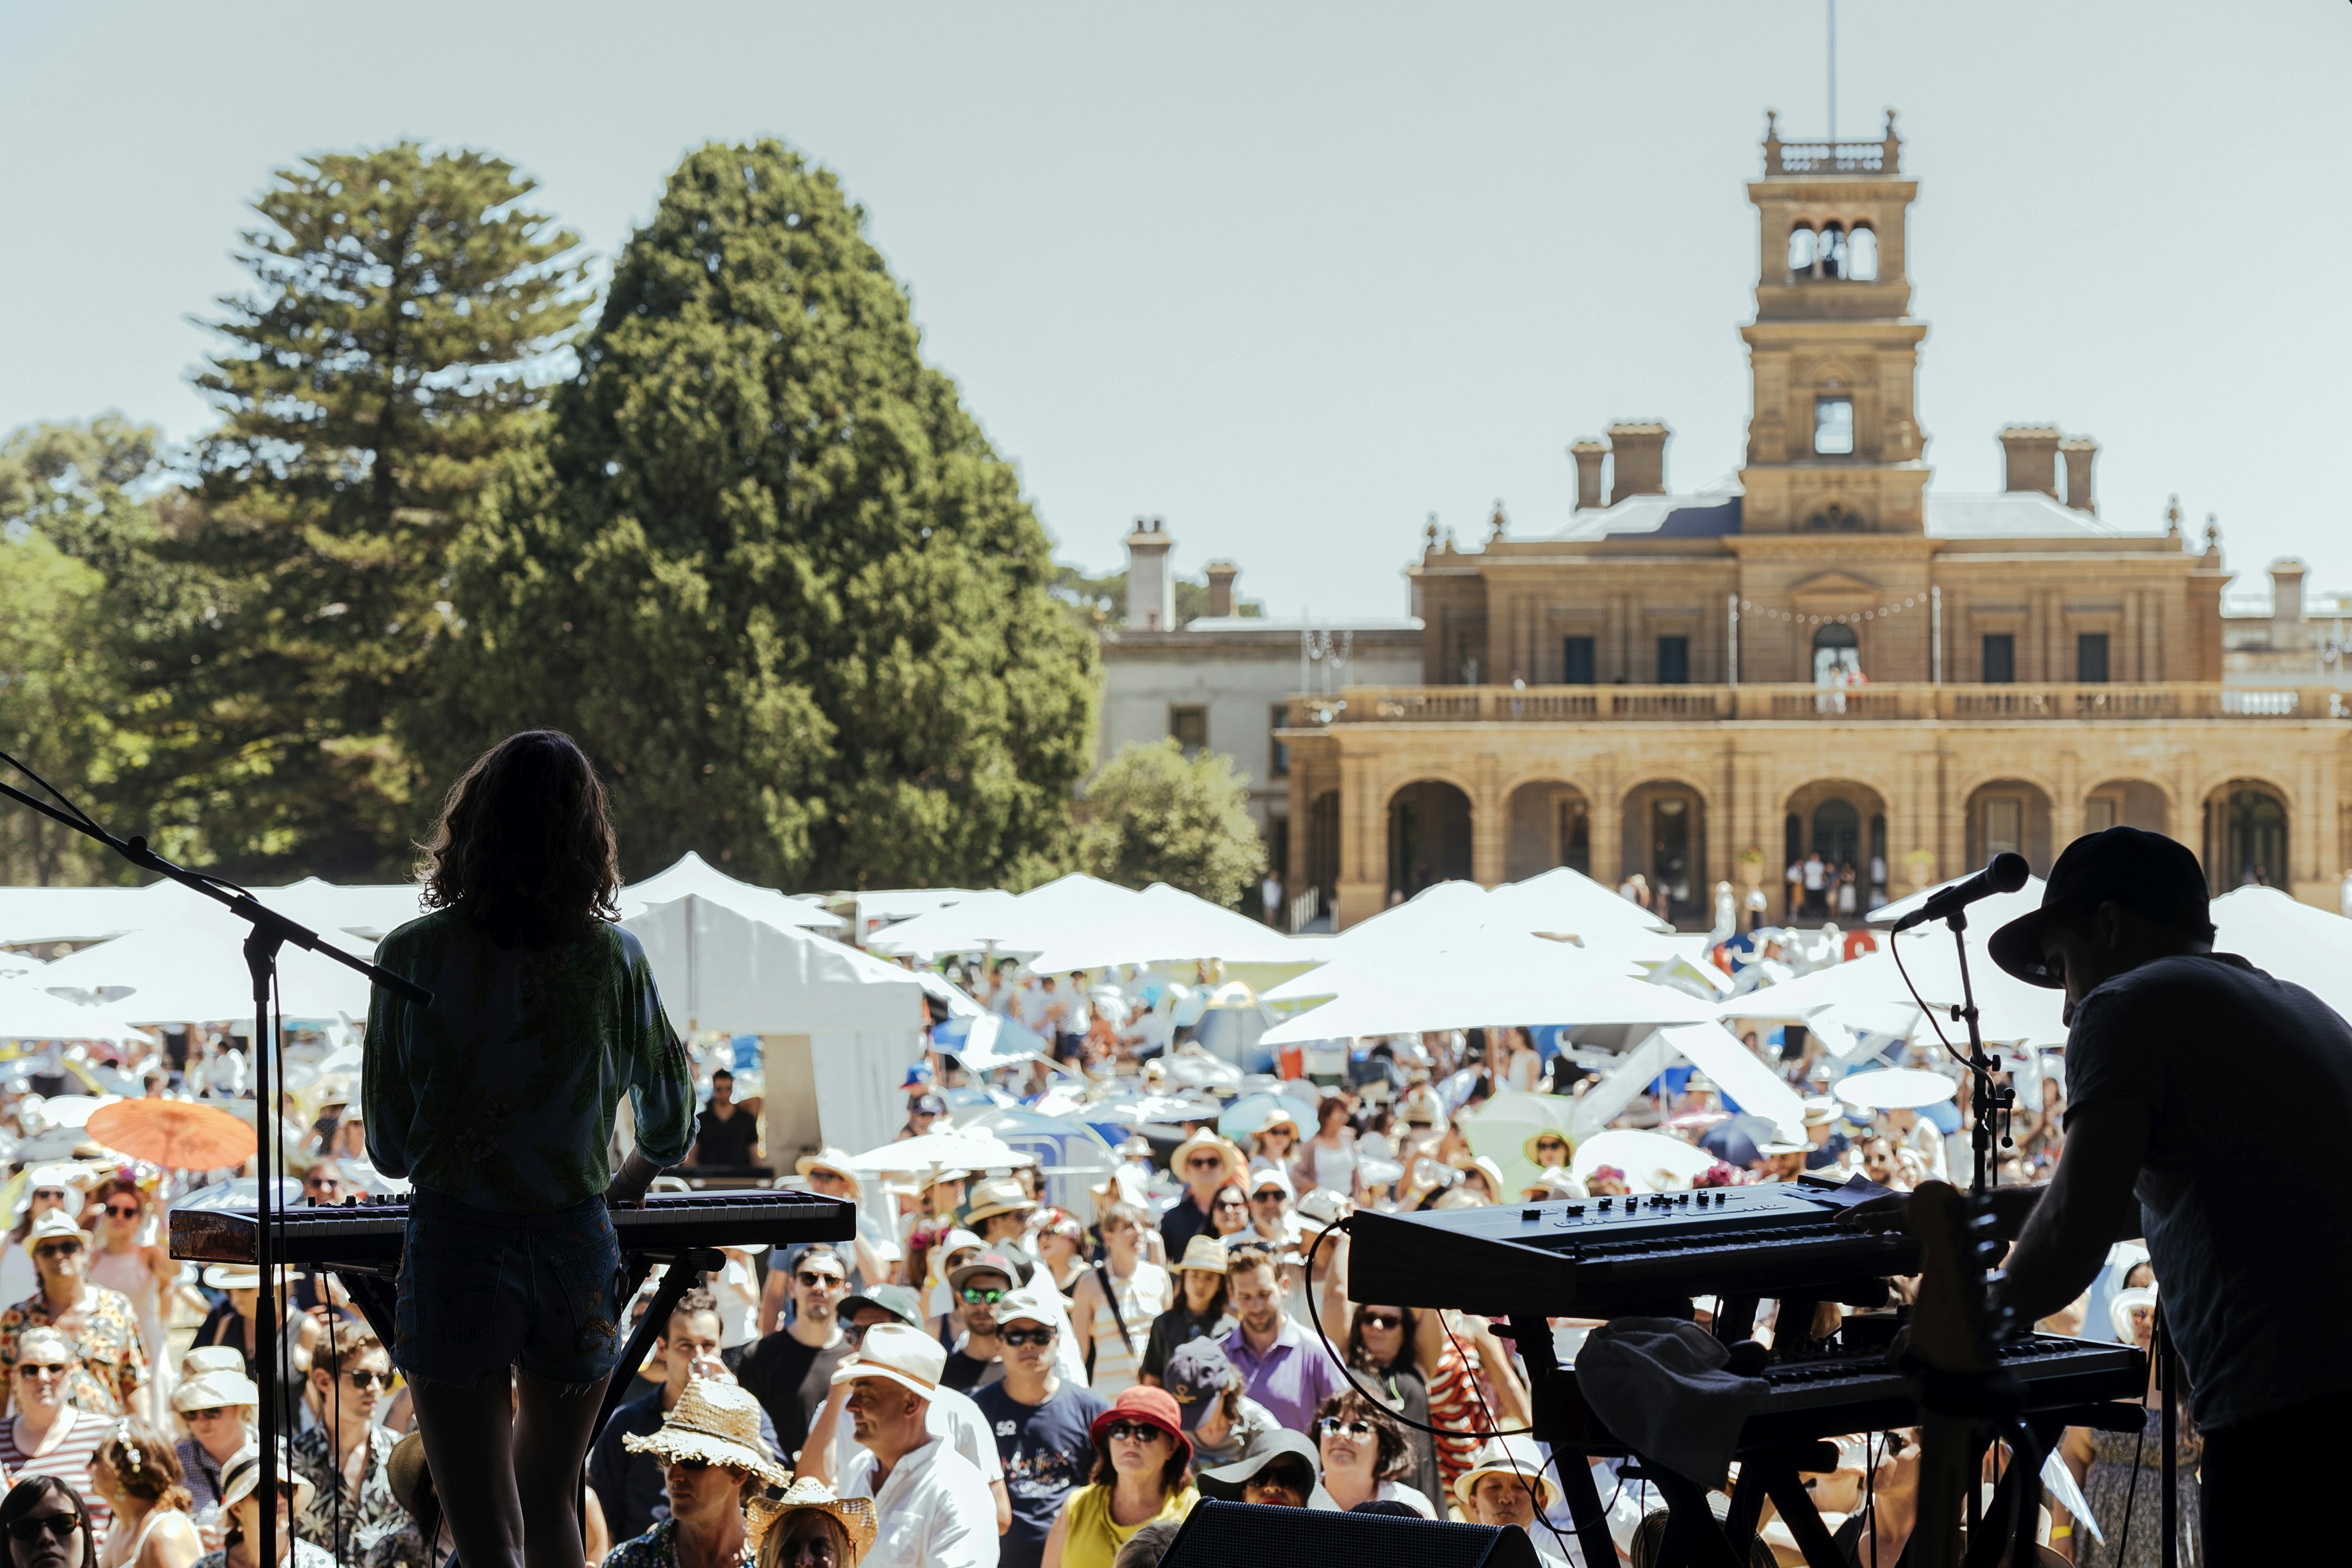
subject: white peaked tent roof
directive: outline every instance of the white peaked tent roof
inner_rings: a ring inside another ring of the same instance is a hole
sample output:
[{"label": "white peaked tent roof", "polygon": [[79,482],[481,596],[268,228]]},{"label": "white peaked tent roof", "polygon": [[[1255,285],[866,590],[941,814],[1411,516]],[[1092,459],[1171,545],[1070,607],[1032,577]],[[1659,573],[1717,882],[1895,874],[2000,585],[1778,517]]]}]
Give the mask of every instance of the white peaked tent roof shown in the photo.
[{"label": "white peaked tent roof", "polygon": [[1220,959],[1229,963],[1312,963],[1321,952],[1242,915],[1164,883],[1155,883],[1128,902],[1112,906],[1097,922],[1066,931],[1038,950],[1030,962],[1034,971],[1054,973],[1097,970],[1118,964]]},{"label": "white peaked tent roof", "polygon": [[1431,884],[1404,902],[1384,910],[1317,945],[1333,962],[1386,961],[1391,955],[1411,957],[1457,942],[1482,924],[1487,891],[1474,881],[1452,880]]},{"label": "white peaked tent roof", "polygon": [[1269,1045],[1374,1035],[1399,1034],[1506,1023],[1582,1026],[1698,1023],[1711,1019],[1712,1008],[1680,991],[1629,976],[1612,959],[1542,937],[1474,930],[1461,945],[1421,950],[1409,959],[1384,954],[1339,960],[1268,992],[1292,998],[1328,993],[1333,998],[1275,1026],[1261,1037]]},{"label": "white peaked tent roof", "polygon": [[[142,927],[58,960],[38,973],[38,984],[53,993],[93,995],[105,1014],[140,1023],[172,1023],[247,1019],[254,1015],[242,946],[247,926],[228,911],[198,897],[198,906],[173,925]],[[363,974],[314,952],[289,945],[281,950],[278,964],[279,1008],[289,1020],[365,1016],[372,985]],[[366,957],[373,944],[329,933],[328,940],[356,956]]]},{"label": "white peaked tent roof", "polygon": [[713,1030],[734,1034],[793,1034],[833,1029],[921,1031],[925,1018],[922,982],[903,968],[795,926],[779,925],[702,896],[688,896],[644,907],[619,922],[643,943],[673,1023],[686,1030]]},{"label": "white peaked tent roof", "polygon": [[929,960],[943,954],[982,952],[991,945],[989,938],[979,933],[982,927],[996,921],[1003,907],[1013,903],[1017,896],[1000,889],[985,889],[930,911],[917,915],[872,933],[866,942],[873,951]]},{"label": "white peaked tent roof", "polygon": [[0,942],[21,942],[99,940],[154,925],[172,923],[187,917],[191,910],[217,907],[204,896],[169,880],[139,887],[0,887]]},{"label": "white peaked tent roof", "polygon": [[1674,933],[1673,925],[1572,868],[1559,867],[1518,882],[1501,885],[1488,891],[1486,918],[1490,923],[1532,921],[1526,929],[1555,934],[1572,934],[1588,940],[1625,932]]},{"label": "white peaked tent roof", "polygon": [[620,900],[624,919],[651,906],[690,898],[705,900],[772,926],[837,931],[845,923],[812,900],[793,897],[771,888],[741,881],[712,867],[698,854],[690,850],[667,870],[623,889]]},{"label": "white peaked tent roof", "polygon": [[2352,1018],[2352,920],[2302,902],[2276,888],[2242,887],[2210,901],[2210,915],[2217,929],[2215,951],[2238,954],[2269,973],[2307,987],[2341,1014]]},{"label": "white peaked tent roof", "polygon": [[288,918],[328,935],[360,938],[362,943],[375,943],[395,928],[425,913],[417,884],[381,884],[339,885],[313,877],[283,887],[252,889],[256,900]]}]

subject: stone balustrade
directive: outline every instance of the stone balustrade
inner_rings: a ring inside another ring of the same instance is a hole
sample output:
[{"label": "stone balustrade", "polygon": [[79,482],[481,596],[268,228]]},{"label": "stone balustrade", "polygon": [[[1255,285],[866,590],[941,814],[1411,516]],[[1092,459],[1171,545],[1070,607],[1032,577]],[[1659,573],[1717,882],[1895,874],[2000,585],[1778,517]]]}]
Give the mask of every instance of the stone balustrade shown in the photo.
[{"label": "stone balustrade", "polygon": [[1726,721],[1866,722],[1882,721],[2008,723],[2021,721],[2342,721],[2352,718],[2352,697],[2335,687],[2239,688],[2212,683],[1870,684],[1836,688],[1796,684],[1551,686],[1455,686],[1350,688],[1335,696],[1290,699],[1288,722],[1293,730],[1360,723],[1695,723]]}]

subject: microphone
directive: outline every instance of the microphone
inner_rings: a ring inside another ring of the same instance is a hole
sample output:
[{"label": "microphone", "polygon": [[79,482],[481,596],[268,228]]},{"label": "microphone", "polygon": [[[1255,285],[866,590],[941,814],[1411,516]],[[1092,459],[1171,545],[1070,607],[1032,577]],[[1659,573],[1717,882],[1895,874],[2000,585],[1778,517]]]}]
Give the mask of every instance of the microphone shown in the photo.
[{"label": "microphone", "polygon": [[1897,921],[1892,931],[1896,934],[1926,923],[1952,917],[1974,902],[1995,894],[2015,891],[2023,887],[2030,875],[2030,866],[2022,856],[2012,851],[1997,854],[1983,870],[1935,892],[1923,905]]}]

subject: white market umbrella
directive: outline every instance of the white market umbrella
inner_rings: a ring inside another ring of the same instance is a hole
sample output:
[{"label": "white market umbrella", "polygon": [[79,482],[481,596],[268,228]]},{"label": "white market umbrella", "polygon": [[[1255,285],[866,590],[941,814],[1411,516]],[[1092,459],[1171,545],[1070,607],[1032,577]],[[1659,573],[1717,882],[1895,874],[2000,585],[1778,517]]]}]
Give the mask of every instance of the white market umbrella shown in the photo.
[{"label": "white market umbrella", "polygon": [[1382,910],[1316,945],[1332,960],[1382,962],[1390,954],[1422,955],[1435,948],[1452,946],[1482,928],[1488,892],[1477,883],[1459,879],[1432,884],[1404,902]]},{"label": "white market umbrella", "polygon": [[[1042,954],[1058,943],[1066,948],[1107,927],[1136,920],[1141,893],[1080,873],[1072,873],[1002,902],[993,902],[971,913],[966,923],[971,936],[981,939],[979,945],[1013,952]],[[1061,973],[1033,962],[1031,967],[1040,973]],[[960,905],[946,914],[970,909]]]},{"label": "white market umbrella", "polygon": [[1650,1193],[1686,1186],[1717,1162],[1714,1153],[1667,1134],[1640,1129],[1611,1129],[1595,1133],[1577,1146],[1571,1163],[1572,1174],[1588,1181],[1594,1171],[1607,1164],[1623,1172],[1631,1192]]},{"label": "white market umbrella", "polygon": [[1939,1073],[1916,1068],[1891,1068],[1853,1074],[1832,1086],[1835,1096],[1848,1104],[1862,1110],[1916,1109],[1954,1100],[1958,1090],[1954,1081]]},{"label": "white market umbrella", "polygon": [[291,920],[325,934],[360,939],[357,942],[341,942],[346,948],[378,942],[393,930],[425,914],[420,887],[415,884],[373,884],[339,885],[313,877],[279,887],[252,889],[256,900]]},{"label": "white market umbrella", "polygon": [[110,1009],[84,1005],[50,994],[26,979],[0,979],[0,1039],[74,1041],[97,1040],[153,1044],[152,1037]]},{"label": "white market umbrella", "polygon": [[934,1169],[978,1171],[1009,1169],[1035,1163],[1034,1156],[1013,1149],[990,1133],[953,1130],[885,1143],[851,1158],[848,1164],[860,1175],[927,1173]]},{"label": "white market umbrella", "polygon": [[2352,1017],[2352,920],[2305,903],[2276,888],[2242,887],[2210,901],[2210,916],[2217,929],[2214,951],[2238,954],[2269,973],[2305,986],[2340,1013]]},{"label": "white market umbrella", "polygon": [[171,924],[198,910],[218,910],[217,903],[168,879],[142,887],[0,887],[0,942],[83,942],[105,939],[151,926]]},{"label": "white market umbrella", "polygon": [[644,907],[620,922],[642,942],[667,1010],[688,1030],[744,1034],[803,1034],[829,1030],[907,1032],[911,1055],[928,1021],[920,979],[909,971],[805,929],[778,924],[696,895]]},{"label": "white market umbrella", "polygon": [[[244,954],[245,923],[207,900],[173,926],[139,929],[52,963],[38,977],[40,985],[54,994],[69,991],[104,1001],[106,1013],[143,1024],[249,1019],[254,1013]],[[364,1016],[373,986],[364,975],[315,952],[288,945],[278,957],[278,1006],[289,1020]],[[368,944],[352,942],[344,948],[364,957]]]},{"label": "white market umbrella", "polygon": [[[1969,906],[1966,917],[1973,933],[1980,926],[1988,934],[1990,931],[2040,908],[2046,884],[2042,878],[2030,875],[2024,884],[2014,892],[1993,894]],[[1868,912],[1867,923],[1881,926],[1890,925],[1923,905],[1936,894],[1968,879],[1964,877],[1952,879]],[[1939,921],[1923,929],[1943,931],[1943,923]]]},{"label": "white market umbrella", "polygon": [[981,933],[982,928],[999,919],[998,911],[1015,901],[1015,895],[1000,889],[986,889],[971,894],[952,903],[909,918],[872,933],[865,944],[873,952],[929,961],[942,955],[981,952],[992,947],[992,939]]},{"label": "white market umbrella", "polygon": [[1528,879],[1493,889],[1485,903],[1486,918],[1490,923],[1528,921],[1524,929],[1549,933],[1573,934],[1591,940],[1602,935],[1637,933],[1673,934],[1672,924],[1571,868],[1560,867]]},{"label": "white market umbrella", "polygon": [[1030,960],[1031,970],[1042,973],[1100,971],[1121,963],[1142,965],[1214,959],[1233,963],[1307,963],[1315,962],[1319,952],[1256,921],[1166,884],[1157,882],[1129,901],[1111,900],[1100,918],[1046,940]]}]

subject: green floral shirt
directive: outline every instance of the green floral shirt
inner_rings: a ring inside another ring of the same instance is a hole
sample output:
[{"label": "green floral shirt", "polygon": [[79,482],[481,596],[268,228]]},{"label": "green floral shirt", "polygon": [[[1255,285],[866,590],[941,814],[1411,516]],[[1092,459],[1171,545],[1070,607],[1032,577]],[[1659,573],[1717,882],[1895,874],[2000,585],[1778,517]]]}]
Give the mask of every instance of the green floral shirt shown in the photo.
[{"label": "green floral shirt", "polygon": [[690,1066],[663,1009],[646,956],[634,934],[602,923],[578,942],[549,949],[500,949],[457,910],[440,910],[394,930],[380,943],[376,962],[434,992],[435,1005],[423,1010],[378,988],[372,1000],[364,1046],[364,1088],[368,1155],[378,1171],[482,1208],[518,1213],[553,1212],[603,1193],[612,1181],[608,1155],[619,1098],[631,1097],[638,1150],[659,1165],[676,1163],[688,1152],[695,1127]]},{"label": "green floral shirt", "polygon": [[[93,1414],[115,1417],[131,1410],[134,1397],[149,1378],[133,1309],[126,1296],[103,1287],[89,1285],[77,1340],[79,1365],[70,1377],[69,1397],[74,1405]],[[0,1310],[0,1379],[13,1374],[20,1335],[29,1329],[57,1324],[45,1294],[37,1290],[33,1297]]]}]

